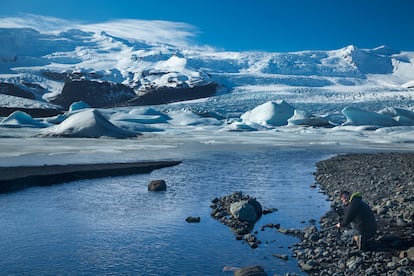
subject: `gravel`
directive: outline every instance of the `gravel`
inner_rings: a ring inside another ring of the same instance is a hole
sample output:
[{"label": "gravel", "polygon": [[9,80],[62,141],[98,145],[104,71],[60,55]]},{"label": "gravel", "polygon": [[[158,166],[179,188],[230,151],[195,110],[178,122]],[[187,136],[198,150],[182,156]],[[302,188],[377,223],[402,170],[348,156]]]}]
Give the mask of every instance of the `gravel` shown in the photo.
[{"label": "gravel", "polygon": [[[297,259],[301,269],[311,275],[414,275],[414,157],[414,153],[377,153],[375,154],[352,154],[340,155],[317,163],[317,170],[315,174],[316,183],[332,202],[330,211],[320,219],[320,230],[315,226],[306,227],[302,232],[301,240],[294,248],[294,255]],[[338,222],[342,207],[339,200],[339,195],[342,190],[347,190],[351,192],[362,192],[364,200],[370,205],[376,215],[378,229],[375,241],[370,244],[370,250],[360,252],[352,240],[352,232],[348,229],[329,228]]]}]

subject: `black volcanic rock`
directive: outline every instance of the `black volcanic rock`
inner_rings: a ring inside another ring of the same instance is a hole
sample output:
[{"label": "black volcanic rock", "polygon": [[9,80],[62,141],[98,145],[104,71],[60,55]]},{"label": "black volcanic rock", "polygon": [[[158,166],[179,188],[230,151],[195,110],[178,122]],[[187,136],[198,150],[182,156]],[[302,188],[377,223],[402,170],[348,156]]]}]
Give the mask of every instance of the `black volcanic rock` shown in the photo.
[{"label": "black volcanic rock", "polygon": [[129,87],[122,84],[109,82],[102,82],[86,80],[67,80],[65,83],[61,93],[53,99],[51,101],[52,103],[60,105],[67,109],[73,102],[82,101],[88,104],[89,106],[98,108],[103,107],[111,107],[118,106],[136,97],[136,95],[132,88]]},{"label": "black volcanic rock", "polygon": [[156,87],[147,89],[146,93],[128,101],[128,105],[136,106],[151,105],[166,104],[174,102],[204,98],[212,96],[216,93],[218,84],[211,82],[209,84],[191,87],[172,88],[170,87]]},{"label": "black volcanic rock", "polygon": [[23,89],[16,85],[11,83],[0,83],[0,94],[10,95],[13,96],[29,99],[35,99],[35,95],[31,92],[27,90]]}]

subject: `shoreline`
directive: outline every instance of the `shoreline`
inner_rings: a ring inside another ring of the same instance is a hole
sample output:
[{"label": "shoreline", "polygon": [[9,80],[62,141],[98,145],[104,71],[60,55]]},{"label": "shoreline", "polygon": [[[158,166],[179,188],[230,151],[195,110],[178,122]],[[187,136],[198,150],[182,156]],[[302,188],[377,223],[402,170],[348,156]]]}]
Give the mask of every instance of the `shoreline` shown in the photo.
[{"label": "shoreline", "polygon": [[136,174],[149,173],[156,169],[178,165],[182,161],[164,160],[158,161],[147,161],[124,163],[107,163],[54,165],[32,166],[4,167],[0,167],[0,194],[5,193],[12,192],[35,186],[46,186],[59,184],[65,182],[87,179]]},{"label": "shoreline", "polygon": [[[302,270],[312,275],[332,275],[339,272],[345,275],[376,275],[397,272],[401,275],[414,275],[414,153],[392,153],[363,153],[339,155],[316,163],[315,179],[322,192],[328,196],[331,202],[331,210],[320,219],[321,230],[313,226],[306,228],[302,239],[295,247],[294,254]],[[361,192],[364,199],[373,210],[377,219],[378,227],[376,238],[369,251],[359,251],[352,242],[352,234],[346,237],[347,229],[330,228],[338,222],[340,218],[336,211],[342,207],[339,201],[339,194],[343,189],[352,192]]]}]

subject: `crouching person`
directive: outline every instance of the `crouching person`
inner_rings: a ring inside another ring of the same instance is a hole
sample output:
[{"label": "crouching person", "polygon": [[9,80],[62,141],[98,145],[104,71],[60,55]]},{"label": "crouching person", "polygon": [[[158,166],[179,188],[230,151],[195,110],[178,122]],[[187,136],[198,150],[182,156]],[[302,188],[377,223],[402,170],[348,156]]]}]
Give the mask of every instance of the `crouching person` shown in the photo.
[{"label": "crouching person", "polygon": [[342,221],[335,226],[340,227],[344,227],[350,224],[358,232],[354,237],[359,250],[367,250],[368,245],[368,241],[374,238],[377,229],[377,225],[374,214],[372,210],[367,203],[362,200],[362,195],[359,193],[353,193],[352,195],[347,191],[343,191],[340,195],[340,199],[345,206],[344,211],[344,215]]}]

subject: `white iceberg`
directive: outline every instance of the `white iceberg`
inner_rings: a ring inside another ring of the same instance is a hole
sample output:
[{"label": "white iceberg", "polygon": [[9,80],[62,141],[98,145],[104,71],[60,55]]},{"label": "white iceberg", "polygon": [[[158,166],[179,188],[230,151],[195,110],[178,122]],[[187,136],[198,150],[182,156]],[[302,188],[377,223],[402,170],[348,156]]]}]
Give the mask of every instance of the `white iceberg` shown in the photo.
[{"label": "white iceberg", "polygon": [[202,126],[221,125],[222,123],[218,120],[214,118],[208,118],[202,117],[188,110],[178,110],[176,111],[172,111],[168,113],[171,118],[173,118],[168,122],[172,125],[181,126],[197,126],[201,125]]},{"label": "white iceberg", "polygon": [[346,117],[346,121],[342,124],[345,126],[349,125],[356,126],[368,125],[381,127],[385,127],[396,126],[397,122],[393,119],[392,115],[362,110],[354,107],[346,107],[342,110],[342,114]]},{"label": "white iceberg", "polygon": [[331,127],[332,125],[327,118],[328,117],[320,117],[307,113],[306,111],[294,109],[294,115],[290,118],[288,120],[288,125],[301,125],[305,126],[324,127]]},{"label": "white iceberg", "polygon": [[266,130],[268,129],[263,126],[259,125],[250,123],[250,124],[240,121],[234,121],[227,125],[221,130],[225,131],[229,131],[238,132],[251,131]]},{"label": "white iceberg", "polygon": [[104,137],[115,138],[126,138],[135,137],[139,135],[138,133],[132,132],[118,127],[111,123],[102,113],[95,109],[90,109],[78,112],[69,117],[58,125],[47,128],[41,134],[41,136],[71,137],[94,138]]},{"label": "white iceberg", "polygon": [[248,111],[241,115],[242,120],[247,123],[253,123],[265,126],[283,126],[288,124],[288,119],[294,115],[295,108],[283,100],[281,101],[270,101],[258,106],[253,109]]},{"label": "white iceberg", "polygon": [[163,124],[167,124],[171,118],[167,115],[163,113],[152,108],[140,108],[138,109],[133,109],[128,112],[117,112],[110,116],[110,120],[114,125],[119,126],[124,129],[135,132],[156,132],[165,131],[165,129],[157,127],[147,126],[155,123],[156,125]]}]

